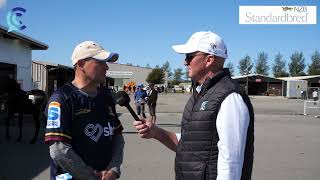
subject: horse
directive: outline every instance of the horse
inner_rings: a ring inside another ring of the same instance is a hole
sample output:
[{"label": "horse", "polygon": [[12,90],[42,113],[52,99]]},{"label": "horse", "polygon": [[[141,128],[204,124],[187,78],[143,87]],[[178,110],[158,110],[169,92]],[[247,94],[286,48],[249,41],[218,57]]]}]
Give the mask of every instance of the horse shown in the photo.
[{"label": "horse", "polygon": [[40,116],[43,112],[47,101],[47,97],[45,91],[39,90],[23,91],[20,87],[16,80],[12,79],[7,79],[5,84],[5,88],[4,88],[7,99],[7,104],[8,114],[5,125],[6,127],[6,139],[10,141],[10,121],[14,118],[16,113],[18,113],[19,134],[17,142],[21,142],[22,138],[23,114],[32,114],[35,130],[34,137],[30,140],[30,144],[34,144],[38,138],[40,127]]}]

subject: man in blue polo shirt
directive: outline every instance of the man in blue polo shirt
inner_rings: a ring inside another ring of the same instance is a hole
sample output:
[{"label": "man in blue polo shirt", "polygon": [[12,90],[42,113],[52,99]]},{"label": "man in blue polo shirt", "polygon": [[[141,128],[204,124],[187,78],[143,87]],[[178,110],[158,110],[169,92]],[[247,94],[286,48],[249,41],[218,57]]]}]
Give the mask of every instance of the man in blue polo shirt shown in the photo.
[{"label": "man in blue polo shirt", "polygon": [[138,116],[141,118],[146,118],[145,111],[145,103],[147,95],[146,91],[142,88],[144,88],[144,85],[142,84],[138,84],[137,88],[138,88],[136,92],[135,91],[134,100],[136,107]]},{"label": "man in blue polo shirt", "polygon": [[108,68],[107,62],[115,62],[118,58],[118,54],[108,52],[95,42],[89,41],[85,41],[76,46],[71,59],[75,69],[75,78],[71,83],[67,83],[56,91],[51,97],[48,103],[47,110],[47,122],[45,138],[45,142],[49,145],[51,161],[51,180],[58,179],[97,180],[95,179],[113,180],[120,177],[120,168],[123,158],[123,154],[124,140],[122,134],[122,126],[115,111],[115,102],[110,91],[97,86],[105,81],[105,75]]}]

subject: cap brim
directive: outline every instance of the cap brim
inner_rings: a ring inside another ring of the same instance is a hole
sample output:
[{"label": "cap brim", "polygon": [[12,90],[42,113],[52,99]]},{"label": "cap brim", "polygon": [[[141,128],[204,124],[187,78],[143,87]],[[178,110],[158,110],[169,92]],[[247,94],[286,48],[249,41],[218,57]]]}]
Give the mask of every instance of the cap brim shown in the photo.
[{"label": "cap brim", "polygon": [[119,54],[115,53],[110,53],[109,57],[107,58],[107,62],[116,62],[118,60],[119,56]]},{"label": "cap brim", "polygon": [[110,62],[116,62],[118,60],[119,56],[119,54],[115,53],[108,52],[104,51],[103,51],[98,54],[92,57],[92,58],[103,61]]},{"label": "cap brim", "polygon": [[198,51],[191,48],[186,45],[173,45],[172,47],[174,50],[175,51],[178,53],[183,54],[187,54],[192,53]]}]

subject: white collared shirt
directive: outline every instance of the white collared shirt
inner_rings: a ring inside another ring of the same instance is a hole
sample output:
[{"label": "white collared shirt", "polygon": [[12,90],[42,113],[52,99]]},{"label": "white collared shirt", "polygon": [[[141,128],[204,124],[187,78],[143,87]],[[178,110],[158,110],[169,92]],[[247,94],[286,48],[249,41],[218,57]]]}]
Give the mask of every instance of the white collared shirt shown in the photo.
[{"label": "white collared shirt", "polygon": [[[219,140],[217,145],[219,152],[218,156],[217,173],[217,180],[237,180],[241,179],[242,169],[244,159],[245,145],[246,147],[247,130],[249,125],[250,117],[248,109],[241,95],[237,93],[232,93],[226,97],[222,103],[216,119],[216,126],[219,137]],[[181,134],[177,132],[177,139],[180,140]]]}]

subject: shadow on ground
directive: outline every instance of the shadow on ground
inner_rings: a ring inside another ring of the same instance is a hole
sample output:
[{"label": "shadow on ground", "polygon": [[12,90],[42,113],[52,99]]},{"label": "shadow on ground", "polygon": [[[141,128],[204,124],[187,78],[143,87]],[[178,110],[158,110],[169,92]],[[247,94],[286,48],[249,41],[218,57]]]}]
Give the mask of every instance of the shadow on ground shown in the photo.
[{"label": "shadow on ground", "polygon": [[[5,126],[4,121],[5,117],[3,115],[0,119],[0,180],[16,180],[45,179],[43,180],[49,179],[49,171],[47,170],[50,166],[48,146],[44,142],[44,135],[45,129],[44,124],[41,125],[39,136],[35,144],[28,144],[33,135],[35,130],[32,120],[30,116],[24,116],[23,126],[22,133],[23,137],[21,142],[17,142],[18,134],[19,130],[18,125],[16,119],[12,120],[10,130],[11,140],[6,139],[5,134]],[[39,177],[40,174],[43,174],[43,176]]]},{"label": "shadow on ground", "polygon": [[42,172],[49,167],[49,160],[48,149],[47,145],[41,144],[29,145],[31,144],[0,144],[0,157],[2,163],[0,163],[0,180],[28,180],[32,179],[37,176]]}]

